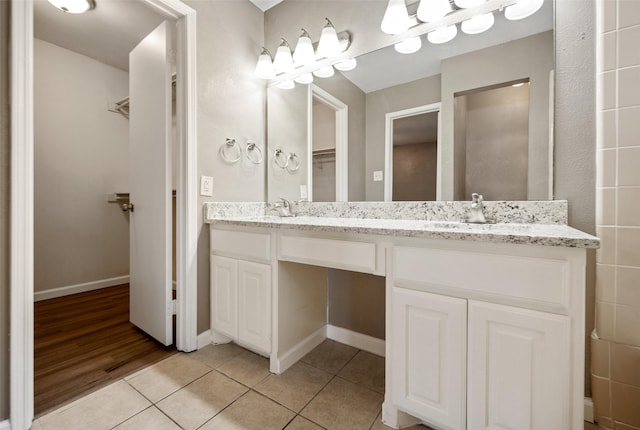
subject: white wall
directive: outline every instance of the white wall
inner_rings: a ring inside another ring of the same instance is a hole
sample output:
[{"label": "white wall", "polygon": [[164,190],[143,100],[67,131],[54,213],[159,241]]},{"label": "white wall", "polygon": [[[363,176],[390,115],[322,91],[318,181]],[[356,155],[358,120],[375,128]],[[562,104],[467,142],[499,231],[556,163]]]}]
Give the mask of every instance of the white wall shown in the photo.
[{"label": "white wall", "polygon": [[115,204],[107,202],[107,192],[128,192],[128,119],[107,110],[107,102],[117,101],[128,94],[128,73],[36,38],[34,47],[35,141],[35,225],[35,271],[34,288],[36,292],[129,275],[128,216]]}]

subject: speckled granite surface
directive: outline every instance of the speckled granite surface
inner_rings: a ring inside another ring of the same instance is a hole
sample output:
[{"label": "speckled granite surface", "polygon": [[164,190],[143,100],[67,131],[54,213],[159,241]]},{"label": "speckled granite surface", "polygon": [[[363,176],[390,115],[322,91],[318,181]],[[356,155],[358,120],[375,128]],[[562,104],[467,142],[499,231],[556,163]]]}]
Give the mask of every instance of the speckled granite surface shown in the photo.
[{"label": "speckled granite surface", "polygon": [[495,224],[471,224],[459,222],[467,217],[469,202],[423,202],[387,203],[300,203],[294,209],[296,217],[275,217],[268,203],[210,203],[205,206],[205,220],[209,223],[259,227],[295,229],[313,231],[370,234],[392,236],[523,244],[585,248],[598,248],[599,240],[595,237],[566,226],[567,201],[553,202],[486,202],[485,216],[496,221]]}]

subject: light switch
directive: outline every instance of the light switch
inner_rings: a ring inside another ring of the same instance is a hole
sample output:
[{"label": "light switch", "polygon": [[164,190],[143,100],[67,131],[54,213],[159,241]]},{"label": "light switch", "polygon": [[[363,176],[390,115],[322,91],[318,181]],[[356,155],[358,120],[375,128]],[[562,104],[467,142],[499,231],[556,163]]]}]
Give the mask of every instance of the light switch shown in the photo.
[{"label": "light switch", "polygon": [[383,171],[374,171],[373,174],[373,181],[383,181]]},{"label": "light switch", "polygon": [[203,196],[212,197],[213,193],[213,177],[207,176],[201,176],[200,189],[200,195]]},{"label": "light switch", "polygon": [[307,186],[305,185],[300,185],[300,199],[304,200],[308,198]]}]

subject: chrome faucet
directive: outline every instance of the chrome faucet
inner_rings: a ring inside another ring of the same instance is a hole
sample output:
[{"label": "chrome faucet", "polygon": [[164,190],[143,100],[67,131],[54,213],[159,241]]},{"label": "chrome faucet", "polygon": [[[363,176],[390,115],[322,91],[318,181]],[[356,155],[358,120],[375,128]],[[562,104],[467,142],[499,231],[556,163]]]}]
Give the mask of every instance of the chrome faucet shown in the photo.
[{"label": "chrome faucet", "polygon": [[472,199],[470,215],[466,222],[483,224],[487,222],[485,218],[483,210],[484,210],[483,200],[483,196],[477,193],[472,193]]},{"label": "chrome faucet", "polygon": [[279,216],[284,217],[290,217],[295,216],[292,209],[292,203],[286,199],[282,198],[280,198],[280,202],[278,202],[274,203],[274,207],[278,212]]}]

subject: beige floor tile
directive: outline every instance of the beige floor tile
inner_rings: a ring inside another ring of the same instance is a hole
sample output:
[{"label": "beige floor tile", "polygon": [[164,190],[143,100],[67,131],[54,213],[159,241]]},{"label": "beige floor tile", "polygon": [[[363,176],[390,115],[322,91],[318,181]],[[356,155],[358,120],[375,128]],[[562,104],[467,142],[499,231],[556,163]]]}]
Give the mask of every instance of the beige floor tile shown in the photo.
[{"label": "beige floor tile", "polygon": [[41,425],[39,420],[34,420],[30,429],[31,430],[43,430],[43,429]]},{"label": "beige floor tile", "polygon": [[373,390],[380,393],[384,394],[385,386],[385,358],[370,353],[365,351],[359,351],[353,359],[339,372],[338,376],[349,381]]},{"label": "beige floor tile", "polygon": [[121,424],[117,426],[114,430],[180,430],[180,427],[155,407],[150,407]]},{"label": "beige floor tile", "polygon": [[358,351],[356,348],[327,339],[312,351],[302,358],[301,361],[320,369],[335,375],[355,356]]},{"label": "beige floor tile", "polygon": [[210,367],[192,358],[187,354],[176,354],[152,366],[146,368],[124,379],[128,382],[128,383],[150,400],[155,403],[212,370]]},{"label": "beige floor tile", "polygon": [[299,415],[294,418],[294,419],[284,430],[323,430],[323,428],[316,424]]},{"label": "beige floor tile", "polygon": [[[388,426],[387,426],[382,422],[381,418],[380,414],[371,428],[370,430],[389,430],[393,428]],[[433,430],[429,427],[425,425],[417,424],[418,425],[413,425],[409,427],[404,427],[403,430]]]},{"label": "beige floor tile", "polygon": [[330,430],[368,430],[374,422],[381,408],[383,398],[381,394],[354,384],[339,378],[335,378],[299,413],[314,422]]},{"label": "beige floor tile", "polygon": [[601,427],[596,424],[585,421],[584,424],[584,430],[602,430],[602,427]]},{"label": "beige floor tile", "polygon": [[189,430],[196,429],[217,414],[247,391],[246,387],[216,371],[212,371],[157,403],[157,407],[170,417],[183,428]]},{"label": "beige floor tile", "polygon": [[243,351],[242,353],[227,361],[217,368],[219,371],[245,385],[252,387],[264,379],[269,375],[269,363],[267,359],[249,351]]},{"label": "beige floor tile", "polygon": [[299,362],[280,375],[272,374],[253,388],[259,392],[292,410],[298,412],[332,379],[333,375],[304,363]]},{"label": "beige floor tile", "polygon": [[294,418],[295,414],[282,406],[253,391],[250,391],[199,429],[202,430],[281,430]]},{"label": "beige floor tile", "polygon": [[119,381],[67,405],[40,418],[40,424],[43,430],[72,430],[76,429],[83,430],[90,429],[95,430],[110,429],[142,411],[152,404],[124,381]]},{"label": "beige floor tile", "polygon": [[189,356],[213,368],[217,368],[224,363],[229,360],[245,351],[244,349],[232,343],[226,343],[228,344],[209,345],[199,350],[189,354]]}]

